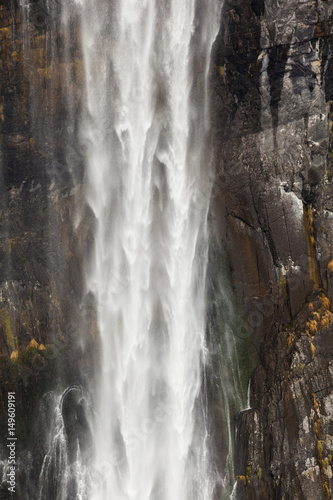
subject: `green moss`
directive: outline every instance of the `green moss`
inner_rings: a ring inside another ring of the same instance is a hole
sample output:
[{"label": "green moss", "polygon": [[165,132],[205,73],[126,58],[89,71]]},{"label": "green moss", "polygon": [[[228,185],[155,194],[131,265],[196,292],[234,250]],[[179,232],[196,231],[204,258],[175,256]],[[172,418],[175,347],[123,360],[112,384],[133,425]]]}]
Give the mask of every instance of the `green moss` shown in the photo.
[{"label": "green moss", "polygon": [[288,298],[287,282],[286,275],[281,271],[280,271],[279,284],[281,286],[284,296],[284,297],[287,302]]},{"label": "green moss", "polygon": [[260,466],[257,473],[257,475],[259,479],[260,480],[261,480],[262,472],[262,470]]},{"label": "green moss", "polygon": [[318,459],[321,460],[323,456],[323,447],[322,442],[318,440],[316,445],[317,455]]},{"label": "green moss", "polygon": [[2,322],[7,345],[11,347],[14,350],[18,349],[18,344],[17,339],[14,335],[12,330],[11,323],[8,311],[4,309],[2,309],[1,314],[1,320]]},{"label": "green moss", "polygon": [[21,365],[29,366],[33,364],[34,359],[39,355],[39,353],[38,349],[34,347],[30,347],[24,351],[20,352],[17,359],[16,364]]}]

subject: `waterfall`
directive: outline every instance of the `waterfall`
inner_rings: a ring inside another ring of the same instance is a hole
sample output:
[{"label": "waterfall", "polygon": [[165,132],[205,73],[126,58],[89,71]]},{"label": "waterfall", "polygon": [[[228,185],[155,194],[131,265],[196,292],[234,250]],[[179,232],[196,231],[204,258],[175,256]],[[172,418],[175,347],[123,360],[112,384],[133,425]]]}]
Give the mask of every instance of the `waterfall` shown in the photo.
[{"label": "waterfall", "polygon": [[77,0],[63,9],[76,8],[80,19],[85,78],[85,108],[82,113],[81,136],[86,148],[87,168],[87,201],[96,216],[95,250],[87,274],[87,288],[95,295],[101,348],[99,385],[95,387],[94,454],[91,467],[96,473],[91,475],[90,499],[176,500],[213,498],[214,481],[210,474],[205,413],[199,402],[206,354],[205,339],[205,279],[208,249],[207,219],[211,172],[208,85],[211,46],[218,31],[220,6],[218,1],[170,0],[163,2],[156,0]]}]

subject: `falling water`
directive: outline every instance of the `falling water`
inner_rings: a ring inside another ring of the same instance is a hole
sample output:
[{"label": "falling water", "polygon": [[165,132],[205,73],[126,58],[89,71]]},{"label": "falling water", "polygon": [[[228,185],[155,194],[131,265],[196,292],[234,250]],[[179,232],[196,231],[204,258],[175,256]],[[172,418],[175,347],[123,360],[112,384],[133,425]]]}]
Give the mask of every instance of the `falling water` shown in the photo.
[{"label": "falling water", "polygon": [[218,29],[220,6],[218,0],[196,4],[195,0],[114,0],[75,0],[81,21],[82,45],[86,79],[86,105],[81,122],[81,134],[87,149],[87,200],[96,217],[95,251],[87,277],[87,287],[95,294],[101,343],[100,383],[97,387],[93,468],[103,473],[92,477],[90,500],[107,499],[160,500],[211,499],[213,485],[210,477],[204,413],[197,410],[202,380],[202,365],[205,360],[205,279],[208,241],[206,222],[209,203],[209,191],[210,155],[206,146],[209,135],[208,84],[210,50]]},{"label": "falling water", "polygon": [[[53,91],[58,85],[62,89],[67,141],[62,152],[75,188],[86,193],[84,203],[80,197],[76,211],[89,204],[96,221],[94,248],[86,274],[87,303],[95,302],[100,338],[95,350],[101,355],[97,374],[86,373],[80,358],[69,380],[59,377],[40,400],[31,441],[39,444],[38,457],[33,450],[24,450],[17,460],[23,499],[77,500],[209,500],[235,498],[236,485],[231,493],[233,478],[233,419],[238,410],[246,408],[246,388],[241,366],[241,351],[247,348],[248,334],[243,338],[233,301],[221,242],[214,244],[213,229],[208,236],[207,217],[211,196],[213,164],[209,101],[210,54],[219,28],[221,0],[45,0],[49,34],[38,54],[48,53],[48,66],[36,70],[43,84],[44,102],[56,107]],[[41,99],[31,81],[31,117],[37,137],[54,139],[55,132],[52,112],[46,122],[47,106],[43,115],[36,111]],[[30,14],[35,2],[19,0],[24,28],[22,36],[23,64],[29,76],[32,54]],[[76,147],[85,159],[85,186],[74,176],[70,146]],[[9,468],[0,449],[0,477],[4,482]],[[51,140],[50,157],[57,157],[56,141]],[[87,349],[83,334],[78,341],[80,349]],[[55,173],[51,163],[47,168],[51,180]],[[55,232],[50,215],[49,230]],[[79,35],[82,48],[75,47]],[[52,82],[57,73],[60,82]],[[77,142],[77,120],[80,130]]]}]

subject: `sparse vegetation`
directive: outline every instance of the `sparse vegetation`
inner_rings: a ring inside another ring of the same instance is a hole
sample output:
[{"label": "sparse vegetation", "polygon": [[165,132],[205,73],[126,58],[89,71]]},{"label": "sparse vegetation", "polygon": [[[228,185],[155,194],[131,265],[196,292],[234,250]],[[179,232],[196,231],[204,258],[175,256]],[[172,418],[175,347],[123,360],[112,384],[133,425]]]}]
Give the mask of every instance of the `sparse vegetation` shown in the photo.
[{"label": "sparse vegetation", "polygon": [[317,321],[313,319],[306,323],[306,325],[307,329],[313,333],[313,334],[317,332],[318,330],[318,325]]},{"label": "sparse vegetation", "polygon": [[318,460],[322,461],[323,457],[323,448],[322,441],[318,440],[317,439],[316,448]]},{"label": "sparse vegetation", "polygon": [[319,407],[318,403],[315,398],[315,396],[312,392],[311,397],[312,395],[313,405],[314,411],[317,413],[319,413]]},{"label": "sparse vegetation", "polygon": [[286,300],[287,302],[288,298],[287,281],[286,276],[281,270],[280,272],[279,283],[282,289],[285,300]]},{"label": "sparse vegetation", "polygon": [[288,347],[292,346],[293,344],[296,340],[296,338],[294,332],[291,332],[288,337],[287,339],[287,343]]},{"label": "sparse vegetation", "polygon": [[322,294],[320,298],[321,301],[323,306],[326,310],[330,310],[330,302],[328,298],[323,294]]},{"label": "sparse vegetation", "polygon": [[245,487],[247,484],[247,477],[243,475],[239,475],[238,477],[237,475],[237,479],[243,483]]},{"label": "sparse vegetation", "polygon": [[314,428],[316,436],[318,439],[320,436],[320,420],[318,420],[314,422]]},{"label": "sparse vegetation", "polygon": [[1,313],[0,314],[0,322],[3,327],[3,328],[5,335],[7,345],[14,350],[18,349],[18,344],[16,336],[14,336],[11,325],[10,317],[8,312],[6,309],[2,309]]},{"label": "sparse vegetation", "polygon": [[313,343],[310,340],[310,346],[312,357],[313,360],[314,358],[316,353],[316,349]]},{"label": "sparse vegetation", "polygon": [[323,487],[324,491],[327,496],[328,500],[330,497],[330,490],[326,481],[326,479],[323,483]]},{"label": "sparse vegetation", "polygon": [[259,479],[260,480],[261,480],[262,472],[262,470],[260,466],[257,473],[257,475]]}]

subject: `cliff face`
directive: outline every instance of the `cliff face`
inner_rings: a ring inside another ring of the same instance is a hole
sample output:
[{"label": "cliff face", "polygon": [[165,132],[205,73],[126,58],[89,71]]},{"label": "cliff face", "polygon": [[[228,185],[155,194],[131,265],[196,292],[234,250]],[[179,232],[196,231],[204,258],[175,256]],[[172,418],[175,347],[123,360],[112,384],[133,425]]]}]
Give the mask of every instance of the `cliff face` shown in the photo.
[{"label": "cliff face", "polygon": [[259,354],[260,363],[252,379],[252,410],[239,414],[236,441],[237,499],[253,498],[303,499],[330,498],[333,487],[331,462],[333,453],[332,361],[333,349],[330,304],[332,297],[333,175],[332,135],[333,63],[333,6],[327,1],[271,0],[226,0],[220,30],[213,53],[212,98],[217,148],[217,179],[214,187],[212,213],[230,258],[235,289],[247,317],[247,330],[251,332]]},{"label": "cliff face", "polygon": [[[0,277],[1,289],[1,300],[13,323],[20,323],[20,328],[15,327],[14,344],[19,350],[35,335],[37,342],[46,342],[44,330],[62,331],[66,323],[75,318],[78,300],[82,293],[82,261],[77,237],[72,226],[74,206],[82,188],[83,166],[82,154],[75,148],[78,143],[75,130],[79,104],[75,94],[75,87],[81,85],[82,65],[76,47],[76,33],[74,25],[71,40],[66,40],[60,28],[57,4],[50,6],[44,2],[34,2],[29,11],[18,7],[16,2],[4,2],[0,5],[1,75],[0,84],[1,98],[1,180],[0,207],[1,239],[0,245],[1,259]],[[7,354],[6,336],[1,336],[1,354]],[[30,300],[38,306],[38,310],[31,311]],[[21,314],[22,307],[26,311],[27,321]],[[50,303],[55,309],[51,312]]]},{"label": "cliff face", "polygon": [[[333,444],[333,319],[331,315],[333,261],[331,242],[333,235],[333,8],[328,0],[225,0],[219,36],[214,45],[211,94],[218,175],[213,189],[211,219],[229,257],[234,286],[247,321],[244,334],[250,334],[261,359],[252,379],[252,408],[237,417],[236,451],[237,499],[329,499],[333,490],[332,468]],[[70,384],[86,385],[81,373],[90,376],[93,371],[92,347],[98,342],[93,301],[84,289],[84,266],[90,251],[95,220],[84,202],[84,147],[79,138],[80,101],[83,71],[78,39],[80,30],[75,19],[68,19],[70,38],[61,30],[59,2],[31,1],[29,12],[13,1],[0,0],[0,141],[1,163],[0,216],[0,366],[2,379],[0,407],[2,436],[6,433],[6,395],[9,390],[17,391],[18,405],[26,411],[20,418],[20,445],[36,457],[31,469],[19,469],[22,498],[35,498],[37,477],[46,449],[48,418],[43,419],[43,434],[31,428],[41,395],[50,390],[60,390]],[[74,396],[69,413],[68,425],[75,440],[73,419],[78,401]],[[30,344],[33,339],[47,348],[43,351]],[[213,419],[217,420],[221,414],[217,403]],[[10,355],[17,350],[17,361],[10,362]],[[222,428],[215,455],[224,437]],[[84,337],[85,350],[79,342]]]},{"label": "cliff face", "polygon": [[[49,391],[61,391],[70,384],[86,385],[82,372],[89,378],[93,363],[90,346],[96,345],[97,332],[93,301],[85,295],[83,273],[85,258],[90,249],[94,220],[84,203],[83,151],[78,140],[77,124],[79,105],[76,89],[82,85],[82,66],[77,40],[77,27],[74,20],[68,20],[71,25],[70,39],[61,31],[59,2],[32,1],[29,9],[19,6],[17,1],[0,1],[0,257],[0,374],[1,378],[0,427],[3,445],[7,431],[7,391],[16,391],[18,456],[25,450],[30,450],[34,460],[29,467],[26,462],[18,465],[17,478],[18,489],[17,498],[38,498],[34,488],[47,447],[50,422],[46,407],[42,411],[40,406],[42,395]],[[74,225],[78,208],[84,216],[84,222]],[[6,485],[1,485],[0,498],[7,498]],[[80,343],[83,337],[86,349]]]}]

